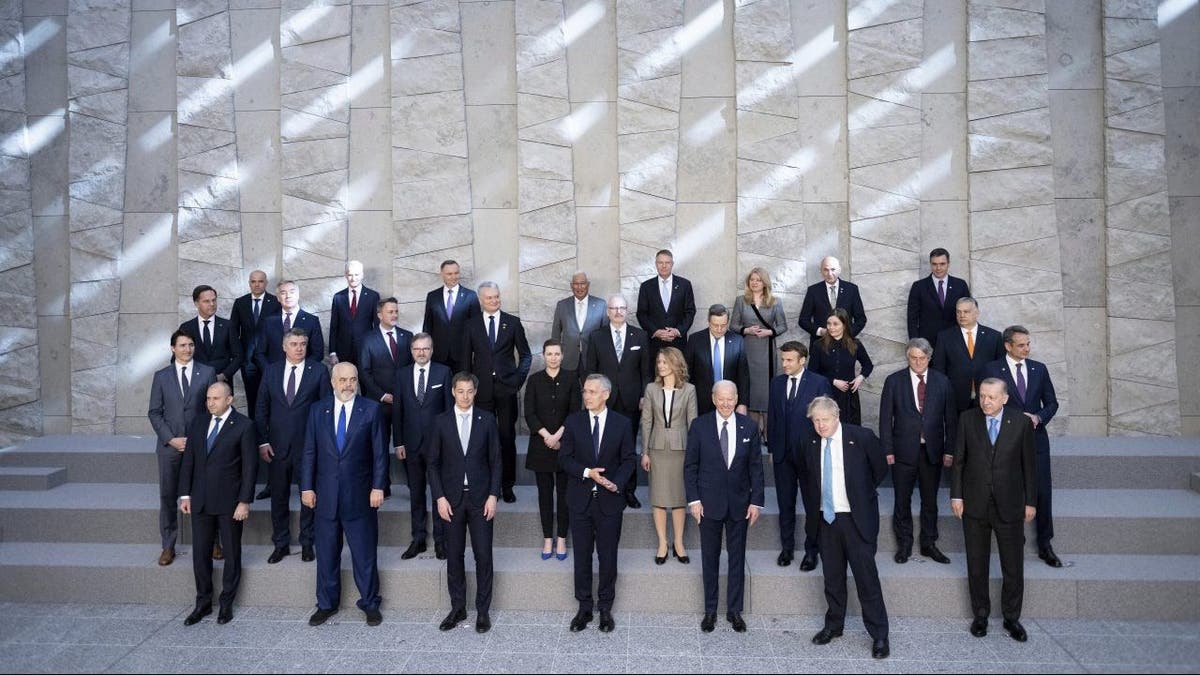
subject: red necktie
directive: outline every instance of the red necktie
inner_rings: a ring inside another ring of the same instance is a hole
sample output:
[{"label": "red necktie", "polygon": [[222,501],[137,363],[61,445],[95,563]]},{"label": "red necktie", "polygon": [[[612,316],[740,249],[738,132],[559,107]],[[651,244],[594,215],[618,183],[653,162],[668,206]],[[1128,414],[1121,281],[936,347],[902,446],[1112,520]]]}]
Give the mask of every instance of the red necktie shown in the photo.
[{"label": "red necktie", "polygon": [[388,331],[389,346],[392,358],[394,363],[398,361],[398,346],[392,331]]},{"label": "red necktie", "polygon": [[353,320],[356,316],[357,310],[357,294],[355,290],[351,290],[350,316]]},{"label": "red necktie", "polygon": [[917,375],[919,379],[917,390],[917,405],[919,413],[923,413],[924,404],[926,395],[926,382],[923,373]]}]

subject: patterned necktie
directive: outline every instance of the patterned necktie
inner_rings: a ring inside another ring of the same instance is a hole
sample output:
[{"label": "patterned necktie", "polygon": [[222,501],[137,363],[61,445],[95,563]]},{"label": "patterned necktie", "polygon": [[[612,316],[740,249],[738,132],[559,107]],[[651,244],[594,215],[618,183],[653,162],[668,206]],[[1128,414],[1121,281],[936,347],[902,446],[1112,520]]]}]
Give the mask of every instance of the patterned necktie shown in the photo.
[{"label": "patterned necktie", "polygon": [[297,383],[296,382],[296,370],[298,366],[293,365],[288,379],[286,391],[286,400],[289,406],[291,406],[295,400]]},{"label": "patterned necktie", "polygon": [[623,342],[620,330],[614,330],[614,347],[618,364],[621,360],[623,355]]},{"label": "patterned necktie", "polygon": [[358,305],[357,300],[357,293],[355,290],[351,290],[350,318],[353,319],[356,317]]},{"label": "patterned necktie", "polygon": [[1022,402],[1025,402],[1027,387],[1027,383],[1023,373],[1023,363],[1017,363],[1016,366],[1017,371],[1016,384],[1017,393]]},{"label": "patterned necktie", "polygon": [[729,468],[731,461],[731,453],[729,447],[728,425],[728,421],[726,420],[722,422],[722,427],[719,436],[719,442],[721,446],[722,454],[726,467]]},{"label": "patterned necktie", "polygon": [[417,398],[419,403],[424,403],[426,392],[425,368],[421,368],[419,371],[419,379],[417,385]]},{"label": "patterned necktie", "polygon": [[182,396],[186,399],[190,385],[189,381],[187,377],[187,366],[181,366],[181,378]]},{"label": "patterned necktie", "polygon": [[998,420],[995,418],[988,418],[989,431],[988,431],[991,444],[995,445],[998,435],[999,430],[998,425]]},{"label": "patterned necktie", "polygon": [[723,361],[721,357],[721,342],[720,339],[714,341],[712,358],[713,380],[715,382],[722,380],[723,370]]},{"label": "patterned necktie", "polygon": [[212,345],[212,339],[209,325],[211,320],[204,320],[204,325],[202,338],[205,347],[209,349]]},{"label": "patterned necktie", "polygon": [[260,316],[260,305],[261,299],[256,297],[253,301],[254,303],[252,313],[253,321],[256,326]]},{"label": "patterned necktie", "polygon": [[946,298],[944,284],[944,280],[938,280],[938,293],[939,305],[944,307]]},{"label": "patterned necktie", "polygon": [[219,417],[214,419],[214,424],[207,438],[206,445],[206,454],[211,454],[220,428],[221,418]]},{"label": "patterned necktie", "polygon": [[346,406],[341,404],[336,430],[336,442],[339,454],[344,450],[347,430]]},{"label": "patterned necktie", "polygon": [[832,438],[826,438],[823,452],[822,473],[822,497],[821,506],[823,518],[826,523],[832,524],[835,518],[833,496],[832,442]]},{"label": "patterned necktie", "polygon": [[597,462],[599,461],[600,441],[599,416],[594,414],[593,418],[592,437],[592,441],[594,453]]},{"label": "patterned necktie", "polygon": [[398,362],[399,354],[398,345],[394,337],[394,331],[390,330],[388,332],[389,348],[391,353],[391,357],[394,363]]},{"label": "patterned necktie", "polygon": [[923,373],[917,375],[919,380],[917,388],[917,402],[918,412],[923,414],[923,410],[926,396],[926,381]]},{"label": "patterned necktie", "polygon": [[283,331],[285,334],[291,330],[292,326],[291,316],[292,316],[291,312],[286,312],[283,324]]},{"label": "patterned necktie", "polygon": [[497,338],[496,334],[495,319],[495,315],[490,315],[489,318],[488,334],[490,345],[494,348]]}]

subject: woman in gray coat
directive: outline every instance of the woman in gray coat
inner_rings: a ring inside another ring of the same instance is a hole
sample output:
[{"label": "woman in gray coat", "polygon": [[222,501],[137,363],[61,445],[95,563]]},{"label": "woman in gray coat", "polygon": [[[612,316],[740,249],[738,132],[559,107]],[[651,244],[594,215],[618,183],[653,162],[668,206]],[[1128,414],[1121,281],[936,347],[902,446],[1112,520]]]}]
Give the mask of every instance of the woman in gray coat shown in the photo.
[{"label": "woman in gray coat", "polygon": [[674,541],[672,551],[681,564],[690,562],[683,541],[683,530],[687,515],[683,476],[683,466],[689,426],[697,416],[697,403],[695,386],[687,382],[687,368],[682,352],[673,346],[659,351],[656,357],[656,379],[646,386],[641,417],[641,428],[645,451],[642,457],[642,468],[649,474],[650,498],[658,541],[655,562],[660,565],[665,563],[668,556],[667,523],[667,511],[672,513]]},{"label": "woman in gray coat", "polygon": [[765,440],[766,436],[769,383],[779,369],[777,363],[776,338],[787,331],[787,323],[782,304],[772,293],[770,278],[766,270],[756,266],[748,274],[745,281],[745,294],[735,299],[729,329],[743,336],[749,368],[749,391],[745,393],[739,392],[741,398],[740,403],[745,403],[751,416],[757,423]]}]

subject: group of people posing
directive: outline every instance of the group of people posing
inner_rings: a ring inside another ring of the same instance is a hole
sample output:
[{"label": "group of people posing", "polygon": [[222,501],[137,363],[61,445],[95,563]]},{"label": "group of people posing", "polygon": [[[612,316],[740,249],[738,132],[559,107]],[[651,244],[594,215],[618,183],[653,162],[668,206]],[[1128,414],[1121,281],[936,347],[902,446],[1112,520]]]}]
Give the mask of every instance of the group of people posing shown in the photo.
[{"label": "group of people posing", "polygon": [[[964,280],[949,276],[949,252],[930,252],[931,275],[913,283],[908,302],[907,367],[889,375],[883,386],[878,433],[862,426],[858,392],[874,366],[858,336],[868,321],[857,286],[840,278],[840,263],[830,256],[821,261],[822,281],[808,287],[797,323],[809,338],[782,340],[790,325],[765,269],[754,268],[732,307],[710,305],[705,328],[690,334],[696,311],[691,283],[674,273],[671,251],[656,254],[657,275],[640,285],[634,326],[624,296],[592,297],[586,273],[571,278],[572,295],[558,302],[542,352],[545,369],[529,375],[533,356],[520,318],[501,309],[500,287],[491,281],[464,289],[456,261],[441,264],[442,285],[427,295],[422,333],[397,327],[398,302],[364,286],[362,264],[347,263],[347,286],[332,297],[327,357],[320,319],[300,308],[298,285],[284,280],[269,294],[265,272],[255,271],[228,319],[217,316],[217,293],[207,285],[193,290],[197,314],[171,335],[172,362],[153,376],[149,416],[159,442],[161,566],[174,560],[178,510],[191,515],[197,599],[188,626],[213,612],[212,559],[225,557],[218,623],[230,621],[240,574],[241,530],[250,508],[260,459],[267,466],[274,544],[269,564],[290,556],[292,483],[299,483],[301,559],[317,563],[317,608],[309,623],[318,626],[339,610],[341,546],[348,544],[366,623],[380,624],[377,511],[390,493],[391,454],[403,464],[410,494],[412,533],[403,560],[426,552],[430,510],[435,557],[446,560],[452,610],[439,627],[450,630],[466,619],[465,554],[468,531],[476,566],[476,630],[490,630],[493,525],[500,501],[516,501],[518,394],[524,386],[523,410],[530,435],[525,465],[536,477],[543,536],[541,559],[566,559],[570,532],[579,609],[569,628],[583,631],[599,612],[599,630],[611,632],[623,511],[638,507],[638,468],[646,473],[658,544],[654,562],[691,562],[683,540],[688,514],[698,522],[705,594],[703,631],[715,629],[722,540],[728,552],[727,619],[735,631],[747,630],[742,618],[746,535],[765,508],[763,445],[770,452],[779,511],[780,567],[795,560],[798,492],[805,514],[801,571],[822,565],[828,611],[814,642],[823,645],[842,634],[851,568],[875,658],[888,656],[888,620],[875,562],[879,529],[878,487],[890,471],[894,486],[895,563],[907,563],[913,551],[912,495],[920,494],[920,554],[942,564],[951,562],[938,548],[937,492],[943,469],[951,469],[951,507],[963,524],[975,636],[987,632],[989,560],[993,531],[1001,557],[1003,627],[1017,641],[1028,637],[1020,623],[1025,522],[1036,518],[1039,555],[1049,566],[1063,566],[1051,547],[1049,440],[1046,429],[1058,406],[1045,364],[1030,360],[1030,331],[1013,325],[1001,333],[978,323],[979,308]],[[249,414],[232,409],[234,376],[240,370]],[[593,595],[593,558],[598,558],[599,587]]]}]

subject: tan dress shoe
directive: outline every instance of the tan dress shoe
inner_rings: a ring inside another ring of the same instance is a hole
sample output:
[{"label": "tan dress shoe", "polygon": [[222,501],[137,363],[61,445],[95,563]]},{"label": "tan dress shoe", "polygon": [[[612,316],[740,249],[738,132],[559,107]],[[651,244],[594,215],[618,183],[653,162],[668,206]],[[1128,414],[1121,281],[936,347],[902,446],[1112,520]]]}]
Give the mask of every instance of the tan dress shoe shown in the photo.
[{"label": "tan dress shoe", "polygon": [[223,551],[219,543],[215,543],[213,547],[212,554],[212,559],[217,560],[223,560]]},{"label": "tan dress shoe", "polygon": [[175,558],[175,552],[173,548],[167,548],[162,551],[158,559],[158,565],[162,566],[166,566],[171,564]]}]

